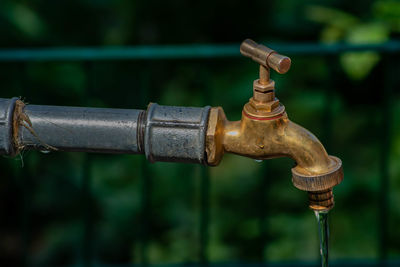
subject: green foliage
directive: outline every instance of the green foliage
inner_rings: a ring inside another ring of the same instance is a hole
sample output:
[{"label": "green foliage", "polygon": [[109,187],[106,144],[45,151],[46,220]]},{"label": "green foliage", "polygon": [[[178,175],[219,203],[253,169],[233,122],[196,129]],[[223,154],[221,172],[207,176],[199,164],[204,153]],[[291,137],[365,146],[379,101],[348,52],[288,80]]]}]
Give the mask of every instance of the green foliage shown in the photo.
[{"label": "green foliage", "polygon": [[[325,26],[321,33],[321,41],[327,43],[344,42],[354,44],[373,44],[382,43],[388,40],[392,32],[399,32],[398,28],[400,15],[400,2],[396,1],[377,1],[372,5],[371,10],[372,16],[368,16],[368,19],[359,18],[349,13],[344,12],[335,8],[320,6],[310,6],[307,10],[307,15],[310,20],[323,24]],[[350,52],[341,54],[341,63],[344,70],[351,79],[358,80],[365,79],[371,71],[377,64],[381,58],[376,52]]]},{"label": "green foliage", "polygon": [[28,6],[21,3],[8,2],[1,8],[1,12],[3,16],[7,18],[8,20],[20,33],[28,38],[36,39],[42,37],[46,29],[45,24],[37,13]]}]

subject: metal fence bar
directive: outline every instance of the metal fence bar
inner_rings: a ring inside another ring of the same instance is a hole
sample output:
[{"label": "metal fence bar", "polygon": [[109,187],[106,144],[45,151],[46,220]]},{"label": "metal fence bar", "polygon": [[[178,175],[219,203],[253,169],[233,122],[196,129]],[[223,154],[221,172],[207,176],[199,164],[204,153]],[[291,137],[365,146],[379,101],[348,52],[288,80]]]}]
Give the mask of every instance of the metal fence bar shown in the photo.
[{"label": "metal fence bar", "polygon": [[[88,267],[92,266],[93,238],[94,237],[93,230],[93,200],[91,187],[92,183],[91,167],[92,163],[92,155],[86,153],[84,160],[82,172],[82,189],[83,219],[83,230],[82,255],[82,261],[84,266]],[[84,104],[87,105],[89,104],[89,98],[92,94],[94,90],[95,85],[94,62],[85,62],[85,70],[87,77],[88,82],[85,91],[83,99]]]},{"label": "metal fence bar", "polygon": [[[330,82],[327,83],[324,88],[324,104],[322,120],[322,142],[329,153],[336,155],[336,151],[331,151],[332,147],[333,125],[333,108],[332,110],[334,96],[336,91],[336,83],[337,83],[335,78],[338,77],[337,69],[336,68],[339,63],[337,55],[325,55],[324,59],[328,67]],[[317,258],[319,263],[321,255],[318,250]],[[328,219],[331,217],[329,215]]]},{"label": "metal fence bar", "polygon": [[[4,49],[0,50],[0,62],[21,61],[51,61],[106,60],[144,60],[167,59],[184,59],[234,57],[241,57],[239,50],[239,44],[214,45],[204,44],[194,44],[190,45],[170,45],[148,46],[103,47],[85,47],[63,48],[48,48]],[[392,53],[396,51],[400,51],[400,41],[390,41],[380,44],[354,44],[338,43],[334,44],[306,43],[278,44],[269,43],[270,47],[278,51],[292,55],[330,55],[348,51],[375,51],[383,53]]]},{"label": "metal fence bar", "polygon": [[147,162],[143,159],[142,167],[143,171],[142,179],[141,198],[141,216],[140,239],[141,242],[140,247],[140,254],[139,261],[142,266],[149,266],[148,251],[149,234],[151,230],[150,227],[151,215],[150,211],[151,207],[151,185],[152,181],[151,176],[148,169]]},{"label": "metal fence bar", "polygon": [[389,178],[389,161],[390,149],[392,142],[391,133],[392,107],[392,103],[391,99],[393,94],[393,81],[396,73],[393,73],[393,64],[389,64],[391,60],[385,56],[384,61],[385,70],[383,74],[384,78],[382,106],[382,111],[381,142],[380,165],[380,187],[378,209],[379,221],[378,225],[379,241],[378,256],[384,265],[386,261],[389,247],[389,232],[388,228],[389,206],[389,199],[388,197],[390,193]]},{"label": "metal fence bar", "polygon": [[[323,143],[327,151],[331,151],[331,147],[333,130],[333,113],[332,111],[333,101],[336,90],[335,85],[336,87],[336,78],[338,74],[336,69],[338,62],[337,56],[327,55],[325,57],[325,61],[328,67],[329,71],[330,82],[325,86],[324,91],[325,96],[324,97],[324,106],[322,122],[322,131],[323,129],[322,135]],[[329,153],[334,153],[333,151]]]},{"label": "metal fence bar", "polygon": [[199,260],[201,265],[204,266],[208,265],[208,253],[207,249],[208,247],[209,233],[210,199],[210,180],[209,169],[205,166],[201,166],[201,184],[200,188],[201,192],[201,200],[200,223],[200,239]]},{"label": "metal fence bar", "polygon": [[268,262],[268,257],[267,259],[264,252],[268,245],[269,240],[268,225],[268,203],[270,180],[268,176],[268,167],[269,165],[267,161],[264,161],[261,170],[260,169],[261,175],[261,182],[259,183],[258,194],[258,204],[260,208],[258,216],[259,218],[258,224],[259,224],[259,260],[262,264]]},{"label": "metal fence bar", "polygon": [[85,155],[84,164],[82,172],[82,179],[81,183],[82,205],[83,217],[82,215],[83,228],[82,245],[81,249],[82,257],[82,262],[85,267],[92,266],[92,248],[93,230],[92,199],[91,186],[92,180],[90,168],[92,159],[89,155]]},{"label": "metal fence bar", "polygon": [[[147,266],[150,264],[148,254],[148,245],[150,237],[151,229],[151,211],[152,207],[151,203],[152,193],[152,177],[147,160],[143,157],[141,160],[142,175],[141,180],[142,184],[141,191],[141,211],[140,230],[139,237],[140,241],[139,262],[141,266]],[[139,96],[141,104],[144,106],[146,105],[150,77],[148,74],[150,72],[146,71],[142,77],[140,87],[140,92]],[[148,70],[147,65],[142,68]]]},{"label": "metal fence bar", "polygon": [[[34,186],[33,179],[31,172],[18,172],[17,177],[18,181],[22,181],[21,185],[22,197],[22,212],[21,221],[22,219],[21,228],[21,235],[22,243],[21,258],[20,260],[21,266],[30,266],[30,248],[32,229],[31,225],[32,219],[31,212],[32,214],[32,206],[33,190]],[[23,64],[18,64],[17,70],[19,74],[20,78],[19,83],[19,90],[22,94],[26,92],[27,74],[26,67],[27,69],[26,63],[21,63]],[[31,162],[26,159],[24,164],[30,166]]]},{"label": "metal fence bar", "polygon": [[[199,232],[200,236],[199,241],[199,261],[201,266],[207,266],[210,264],[209,259],[209,254],[208,249],[209,245],[210,225],[210,199],[211,197],[210,192],[211,180],[210,167],[206,166],[200,166],[200,219]],[[211,97],[212,93],[210,87],[210,73],[207,71],[203,71],[198,74],[201,81],[205,84],[203,85],[204,89],[202,92],[202,105],[210,105]]]}]

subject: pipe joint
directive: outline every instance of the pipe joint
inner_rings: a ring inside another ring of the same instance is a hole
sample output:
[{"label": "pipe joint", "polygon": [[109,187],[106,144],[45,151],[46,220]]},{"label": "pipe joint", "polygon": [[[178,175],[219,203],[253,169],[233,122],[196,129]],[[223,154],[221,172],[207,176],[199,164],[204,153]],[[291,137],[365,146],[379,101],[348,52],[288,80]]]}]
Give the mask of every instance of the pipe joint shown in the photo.
[{"label": "pipe joint", "polygon": [[203,108],[187,107],[163,106],[153,103],[148,106],[144,134],[144,149],[147,159],[151,162],[162,161],[166,161],[194,163],[206,164],[205,149],[205,139],[210,108],[209,105]]}]

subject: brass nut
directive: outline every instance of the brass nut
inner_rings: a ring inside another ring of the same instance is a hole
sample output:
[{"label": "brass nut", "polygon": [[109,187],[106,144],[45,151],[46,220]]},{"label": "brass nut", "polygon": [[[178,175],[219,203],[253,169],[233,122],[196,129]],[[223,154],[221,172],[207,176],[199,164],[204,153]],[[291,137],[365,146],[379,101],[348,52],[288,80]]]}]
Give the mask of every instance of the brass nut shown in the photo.
[{"label": "brass nut", "polygon": [[269,118],[279,116],[279,115],[284,113],[285,112],[285,108],[279,101],[277,107],[273,106],[275,107],[269,111],[266,109],[259,109],[255,108],[256,103],[255,105],[254,103],[254,107],[251,103],[251,98],[250,101],[244,105],[243,112],[251,116],[259,118]]},{"label": "brass nut", "polygon": [[253,85],[253,89],[254,91],[265,92],[270,91],[275,89],[275,82],[273,80],[269,80],[269,82],[268,84],[264,84],[260,83],[260,79],[256,79],[258,80],[254,80]]},{"label": "brass nut", "polygon": [[272,92],[262,92],[254,91],[253,94],[253,98],[255,102],[260,102],[260,104],[265,104],[274,100],[275,100],[275,94]]},{"label": "brass nut", "polygon": [[276,99],[272,101],[267,102],[263,102],[255,100],[254,97],[249,100],[250,105],[256,110],[259,111],[273,112],[272,111],[279,107],[279,100]]},{"label": "brass nut", "polygon": [[223,146],[223,138],[224,124],[226,117],[222,108],[220,107],[214,107],[210,110],[206,136],[206,149],[207,161],[208,165],[214,166],[218,165],[222,158],[224,153]]}]

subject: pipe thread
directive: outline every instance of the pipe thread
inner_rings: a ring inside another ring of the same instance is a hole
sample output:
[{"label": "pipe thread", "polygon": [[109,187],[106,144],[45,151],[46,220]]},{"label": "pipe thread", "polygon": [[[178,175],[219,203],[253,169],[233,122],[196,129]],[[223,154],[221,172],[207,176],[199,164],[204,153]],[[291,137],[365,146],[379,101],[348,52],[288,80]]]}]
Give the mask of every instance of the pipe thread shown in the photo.
[{"label": "pipe thread", "polygon": [[332,209],[334,206],[334,198],[332,188],[328,188],[330,189],[319,191],[309,191],[308,193],[309,203],[309,207],[313,210],[319,211]]},{"label": "pipe thread", "polygon": [[146,118],[146,111],[141,111],[138,117],[137,126],[137,144],[139,153],[144,153],[144,141]]}]

